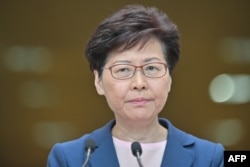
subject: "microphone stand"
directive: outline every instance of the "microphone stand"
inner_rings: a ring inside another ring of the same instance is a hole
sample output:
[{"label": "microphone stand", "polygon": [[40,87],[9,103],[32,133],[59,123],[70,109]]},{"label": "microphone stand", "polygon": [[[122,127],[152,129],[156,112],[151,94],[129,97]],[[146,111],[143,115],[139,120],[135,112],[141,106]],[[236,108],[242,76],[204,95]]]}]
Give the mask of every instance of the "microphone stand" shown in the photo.
[{"label": "microphone stand", "polygon": [[84,163],[82,166],[82,167],[86,167],[90,158],[91,150],[91,149],[90,147],[87,151],[87,155]]},{"label": "microphone stand", "polygon": [[143,167],[141,160],[142,149],[140,143],[136,141],[131,144],[131,149],[132,153],[136,158],[138,162],[139,167]]},{"label": "microphone stand", "polygon": [[143,167],[141,160],[139,151],[136,152],[136,156],[139,166],[139,167]]},{"label": "microphone stand", "polygon": [[96,150],[95,149],[96,145],[94,140],[92,139],[87,139],[85,143],[86,158],[82,166],[83,167],[87,167],[87,165],[89,161],[91,154],[92,153]]}]

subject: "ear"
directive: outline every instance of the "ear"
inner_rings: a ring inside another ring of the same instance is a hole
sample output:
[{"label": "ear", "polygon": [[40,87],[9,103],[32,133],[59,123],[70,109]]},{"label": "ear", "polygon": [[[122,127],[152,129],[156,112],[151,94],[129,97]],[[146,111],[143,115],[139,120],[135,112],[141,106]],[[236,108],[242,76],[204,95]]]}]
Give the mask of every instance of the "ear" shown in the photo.
[{"label": "ear", "polygon": [[100,75],[99,74],[97,70],[94,70],[94,74],[95,80],[94,80],[97,93],[100,95],[104,95],[104,91],[102,82],[102,78],[98,76]]},{"label": "ear", "polygon": [[170,92],[171,91],[172,79],[171,75],[169,78],[168,88],[167,86],[168,92]]}]

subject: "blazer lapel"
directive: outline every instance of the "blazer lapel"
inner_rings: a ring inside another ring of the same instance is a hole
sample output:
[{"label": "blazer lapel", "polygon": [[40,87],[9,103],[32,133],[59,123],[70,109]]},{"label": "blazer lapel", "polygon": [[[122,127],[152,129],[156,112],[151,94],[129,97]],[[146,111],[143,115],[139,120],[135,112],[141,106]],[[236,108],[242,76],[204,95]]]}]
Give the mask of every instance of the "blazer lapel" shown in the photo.
[{"label": "blazer lapel", "polygon": [[90,137],[91,139],[92,137],[95,141],[97,146],[95,151],[92,155],[89,162],[89,166],[92,167],[119,167],[119,163],[118,160],[114,146],[111,131],[112,127],[115,123],[115,121],[110,121],[107,125],[100,129],[94,132]]},{"label": "blazer lapel", "polygon": [[177,141],[170,139],[167,142],[167,144],[161,166],[164,167],[189,167],[191,166],[194,159],[194,154],[186,149],[186,148]]},{"label": "blazer lapel", "polygon": [[168,120],[164,119],[160,119],[160,123],[168,129],[167,145],[166,146],[161,166],[164,167],[188,167],[192,166],[193,161],[195,157],[195,155],[192,150],[187,148],[191,146],[194,144],[194,139],[189,135],[181,131],[173,126]]},{"label": "blazer lapel", "polygon": [[90,160],[90,166],[93,167],[101,167],[99,166],[108,167],[119,167],[119,164],[118,159],[116,155],[115,149],[112,140],[105,140],[107,141],[103,141],[96,149],[96,150],[93,154]]}]

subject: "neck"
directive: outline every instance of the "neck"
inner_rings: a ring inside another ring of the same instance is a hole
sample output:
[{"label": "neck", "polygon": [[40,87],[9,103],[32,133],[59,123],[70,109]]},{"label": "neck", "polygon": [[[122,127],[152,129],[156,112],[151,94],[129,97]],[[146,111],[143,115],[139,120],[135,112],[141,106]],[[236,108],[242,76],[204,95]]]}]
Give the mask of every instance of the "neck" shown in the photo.
[{"label": "neck", "polygon": [[116,124],[113,128],[112,131],[112,135],[117,138],[125,141],[129,141],[131,142],[136,141],[144,143],[149,143],[158,142],[166,140],[167,136],[167,129],[161,125],[160,124],[158,120],[158,118],[156,118],[156,119],[148,121],[142,120],[144,121],[137,120],[128,122],[127,120],[125,121],[117,120],[116,118]]}]

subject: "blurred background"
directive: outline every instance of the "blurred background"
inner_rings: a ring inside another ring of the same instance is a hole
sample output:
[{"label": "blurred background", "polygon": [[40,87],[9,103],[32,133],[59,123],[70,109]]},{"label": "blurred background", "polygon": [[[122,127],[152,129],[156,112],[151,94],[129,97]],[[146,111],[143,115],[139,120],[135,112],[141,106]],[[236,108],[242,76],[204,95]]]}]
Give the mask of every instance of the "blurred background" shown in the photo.
[{"label": "blurred background", "polygon": [[227,150],[250,150],[250,35],[249,7],[250,1],[246,0],[222,0],[218,1],[180,0],[157,0],[153,1],[145,0],[138,1],[124,0],[117,0],[101,1],[93,0],[88,2],[81,0],[66,1],[62,0],[21,0],[1,0],[0,5],[0,138],[0,167],[44,167],[50,150],[55,143],[74,139],[103,125],[114,117],[107,106],[104,98],[97,95],[94,87],[93,76],[84,57],[84,47],[90,35],[102,20],[126,4],[140,3],[149,6],[155,6],[166,12],[173,21],[178,25],[181,35],[181,59],[174,72],[172,88],[169,99],[161,115],[169,119],[175,126],[199,137],[222,143]]}]

